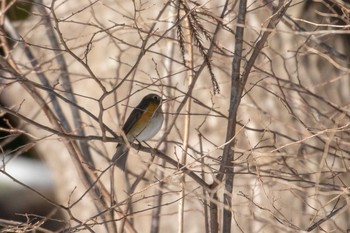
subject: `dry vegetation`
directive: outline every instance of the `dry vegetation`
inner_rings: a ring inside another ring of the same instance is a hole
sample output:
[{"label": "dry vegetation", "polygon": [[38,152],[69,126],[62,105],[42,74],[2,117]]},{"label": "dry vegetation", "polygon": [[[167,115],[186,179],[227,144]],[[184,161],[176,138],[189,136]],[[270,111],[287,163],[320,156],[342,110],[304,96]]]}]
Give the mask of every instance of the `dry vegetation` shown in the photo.
[{"label": "dry vegetation", "polygon": [[[21,122],[17,128],[1,129],[14,135],[27,134],[32,142],[13,151],[14,157],[34,146],[53,171],[58,202],[33,189],[26,187],[64,213],[63,228],[58,232],[246,232],[348,232],[350,228],[349,188],[350,150],[350,112],[349,47],[350,4],[345,1],[270,1],[266,0],[200,1],[175,0],[133,1],[93,0],[87,1],[48,1],[36,0],[30,18],[22,22],[12,22],[1,13],[1,41],[4,54],[0,59],[1,112],[17,117]],[[122,141],[120,134],[124,120],[143,95],[154,91],[168,100],[162,105],[166,118],[162,129],[155,139],[134,147],[128,161],[128,172],[124,174],[110,163],[117,143]],[[2,230],[9,232],[37,230],[44,231],[41,225],[49,216],[36,216],[35,220],[23,224],[0,220]],[[7,161],[2,161],[1,170],[2,175],[10,176],[5,169]],[[5,1],[1,1],[3,14],[8,8]]]}]

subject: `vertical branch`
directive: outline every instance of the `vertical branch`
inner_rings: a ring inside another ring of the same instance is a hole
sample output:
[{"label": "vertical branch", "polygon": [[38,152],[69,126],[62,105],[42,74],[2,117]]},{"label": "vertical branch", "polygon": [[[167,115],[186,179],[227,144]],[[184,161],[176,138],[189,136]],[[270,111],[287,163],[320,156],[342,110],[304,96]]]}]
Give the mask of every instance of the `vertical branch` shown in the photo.
[{"label": "vertical branch", "polygon": [[247,0],[241,0],[239,5],[235,41],[235,49],[232,64],[231,87],[231,91],[229,113],[228,121],[226,138],[226,142],[230,141],[231,142],[226,144],[223,151],[222,162],[220,169],[219,174],[226,174],[225,189],[223,203],[228,208],[223,208],[223,227],[222,225],[223,232],[231,232],[232,213],[231,208],[232,192],[233,188],[234,170],[232,163],[234,159],[234,153],[233,148],[236,141],[231,139],[234,137],[236,129],[236,120],[238,108],[241,100],[241,96],[244,88],[239,81],[240,77],[240,72],[242,53],[243,49],[244,29],[246,14],[246,10]]},{"label": "vertical branch", "polygon": [[[155,191],[154,206],[156,206],[159,208],[154,208],[152,212],[151,228],[150,233],[158,233],[160,230],[160,222],[161,218],[160,218],[163,196],[163,191],[164,182],[159,182],[159,187]],[[170,106],[168,102],[162,104],[164,115],[164,120],[163,127],[160,134],[165,136],[159,141],[162,142],[165,140],[167,135],[165,133],[169,125],[169,110]],[[156,170],[156,176],[158,180],[162,180],[164,177],[164,173],[163,169],[166,163],[165,160],[157,158],[156,156],[155,160],[161,161],[161,168]],[[173,71],[173,62],[169,59],[164,60],[165,69],[170,75]],[[172,79],[168,78],[163,81],[166,87],[165,92],[166,90],[166,96],[171,96],[171,84],[171,80]],[[169,57],[173,57],[175,52],[175,43],[167,43],[167,50]],[[160,149],[164,152],[166,152],[168,147],[166,142],[161,144],[165,145]],[[173,10],[169,10],[168,13],[169,19],[173,14]],[[172,29],[170,37],[172,38],[176,35]],[[172,22],[169,22],[169,28],[172,27]],[[175,8],[170,8],[173,9]]]},{"label": "vertical branch", "polygon": [[[203,190],[203,194],[202,192],[204,198],[203,199],[204,218],[205,226],[205,233],[209,233],[209,219],[208,206],[208,202],[206,196],[206,192],[207,190],[203,187],[202,186]],[[198,136],[199,142],[199,150],[201,156],[202,154],[203,155],[203,145],[202,136],[199,132]],[[204,157],[202,156],[201,159],[201,174],[203,181],[205,178],[205,174],[204,167],[203,165],[205,164]]]},{"label": "vertical branch", "polygon": [[[232,63],[231,86],[231,90],[229,112],[226,137],[225,141],[228,142],[224,148],[221,162],[218,175],[216,176],[217,182],[214,186],[215,187],[223,181],[224,175],[226,175],[224,198],[223,202],[224,202],[222,226],[223,232],[231,232],[232,211],[231,210],[231,195],[233,187],[234,169],[232,162],[234,159],[234,152],[232,149],[235,143],[233,137],[235,136],[237,111],[241,100],[241,95],[244,87],[241,85],[240,78],[240,74],[241,60],[243,48],[244,29],[246,14],[246,10],[247,0],[241,0],[239,4],[235,41],[235,46],[234,57]],[[211,210],[217,213],[217,205],[211,204]],[[213,198],[217,201],[218,196],[214,194]],[[212,230],[219,230],[217,228],[213,229],[212,225]],[[212,221],[218,221],[213,219],[212,219]]]},{"label": "vertical branch", "polygon": [[[225,175],[226,175],[225,185],[224,200],[223,200],[225,207],[223,210],[223,221],[222,226],[223,232],[231,232],[231,223],[232,219],[231,202],[232,198],[231,196],[233,188],[234,170],[232,163],[234,159],[234,152],[232,149],[235,143],[234,137],[236,129],[237,115],[238,109],[243,91],[249,75],[250,71],[254,64],[256,59],[267,40],[268,37],[272,31],[266,30],[255,44],[253,52],[243,72],[242,77],[240,77],[240,73],[242,53],[243,49],[244,29],[246,14],[246,10],[247,0],[241,0],[239,4],[238,15],[235,39],[235,48],[234,57],[232,62],[231,91],[229,113],[226,138],[226,143],[223,152],[222,160],[220,166],[219,172],[216,178],[217,182],[212,186],[215,187],[222,182]],[[280,2],[280,3],[278,8],[269,22],[267,28],[271,29],[275,27],[292,1]],[[217,209],[211,211],[217,212]],[[213,208],[217,208],[217,206],[213,206]],[[218,197],[214,195],[213,198]]]},{"label": "vertical branch", "polygon": [[[186,161],[188,148],[189,136],[190,123],[191,113],[190,115],[191,107],[191,99],[189,98],[186,103],[185,110],[185,117],[183,137],[183,149],[180,161],[182,164],[186,166]],[[186,42],[188,45],[188,59],[185,60],[186,64],[184,65],[189,68],[187,74],[188,82],[188,86],[191,86],[193,79],[194,74],[193,73],[193,48],[192,33],[187,29],[186,38]],[[181,188],[179,206],[179,227],[178,232],[181,233],[183,232],[184,223],[185,201],[185,179],[186,175],[182,174],[181,181]],[[188,23],[189,19],[187,17],[185,21],[187,25],[186,28],[189,28]],[[191,90],[186,94],[191,97]]]},{"label": "vertical branch", "polygon": [[[218,214],[218,210],[217,203],[215,202],[213,202],[218,200],[218,198],[217,194],[215,191],[212,195],[209,207],[210,209],[210,232],[213,233],[218,233],[219,231]],[[213,199],[214,201],[212,201]]]},{"label": "vertical branch", "polygon": [[[153,233],[159,233],[161,206],[163,197],[162,193],[163,185],[164,187],[164,182],[159,182],[159,187],[155,189],[157,190],[155,192],[154,205],[158,208],[154,208],[152,212],[151,228],[150,232]],[[164,177],[164,173],[163,168],[165,165],[165,160],[161,160],[162,166],[161,164],[161,169],[157,169],[156,172],[156,176],[158,180],[162,180]],[[165,132],[169,121],[169,118],[167,114],[165,114],[164,121],[164,126],[165,126],[163,130],[160,131]],[[169,104],[165,103],[163,109],[164,107],[164,112],[168,112],[169,106]],[[163,143],[164,147],[160,150],[165,151],[167,150],[167,144]],[[154,158],[157,160],[158,158],[159,157]]]},{"label": "vertical branch", "polygon": [[[189,134],[190,129],[191,113],[191,100],[190,97],[187,101],[185,109],[186,112],[184,122],[184,133],[183,142],[182,147],[183,145],[183,150],[181,158],[181,163],[186,166],[186,160],[188,147],[188,143],[190,132]],[[181,191],[180,195],[181,195],[179,207],[179,210],[182,209],[181,218],[181,222],[180,226],[182,230],[179,229],[178,233],[183,232],[183,216],[185,201],[185,179],[186,175],[182,174],[181,183]],[[190,86],[192,82],[193,72],[193,59],[192,40],[190,34],[189,37],[189,49],[188,53],[191,58],[188,62],[188,64],[190,68],[188,72],[188,85]],[[187,94],[187,95],[191,96],[191,89]]]}]

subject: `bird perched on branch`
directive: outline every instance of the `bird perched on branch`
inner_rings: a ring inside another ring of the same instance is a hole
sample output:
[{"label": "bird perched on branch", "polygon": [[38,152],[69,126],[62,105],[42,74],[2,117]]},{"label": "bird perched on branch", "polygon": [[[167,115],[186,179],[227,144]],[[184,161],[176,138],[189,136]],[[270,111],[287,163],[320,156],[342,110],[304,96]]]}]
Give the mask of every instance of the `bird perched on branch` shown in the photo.
[{"label": "bird perched on branch", "polygon": [[[155,136],[161,128],[164,119],[163,114],[161,107],[162,100],[160,96],[156,94],[147,94],[141,101],[133,110],[126,121],[122,129],[129,143],[136,141],[140,142],[148,140]],[[117,150],[115,154],[112,159],[112,161],[116,166],[125,171],[126,163],[129,150],[127,143],[121,143],[117,145]]]}]

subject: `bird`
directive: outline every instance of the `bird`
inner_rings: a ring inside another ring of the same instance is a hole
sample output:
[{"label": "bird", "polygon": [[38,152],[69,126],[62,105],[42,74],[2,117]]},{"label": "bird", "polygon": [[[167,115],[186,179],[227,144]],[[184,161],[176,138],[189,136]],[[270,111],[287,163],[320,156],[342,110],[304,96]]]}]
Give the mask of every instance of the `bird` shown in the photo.
[{"label": "bird", "polygon": [[[164,120],[163,112],[161,108],[162,100],[160,96],[156,94],[152,93],[143,97],[143,98],[137,106],[132,111],[124,124],[122,129],[129,143],[133,143],[135,140],[140,143],[148,140],[154,137],[160,130]],[[111,161],[119,168],[125,172],[127,157],[129,152],[129,148],[127,143],[119,143],[117,147],[116,152]]]}]

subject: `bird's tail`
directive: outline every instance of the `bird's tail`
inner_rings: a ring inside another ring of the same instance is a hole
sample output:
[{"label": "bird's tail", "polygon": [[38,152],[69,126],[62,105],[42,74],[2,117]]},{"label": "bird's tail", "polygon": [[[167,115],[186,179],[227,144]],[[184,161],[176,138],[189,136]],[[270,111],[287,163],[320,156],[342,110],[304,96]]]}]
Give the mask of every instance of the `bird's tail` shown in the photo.
[{"label": "bird's tail", "polygon": [[129,149],[127,145],[123,144],[118,144],[116,152],[112,159],[112,162],[119,168],[124,171],[125,171],[127,158],[129,151]]}]

